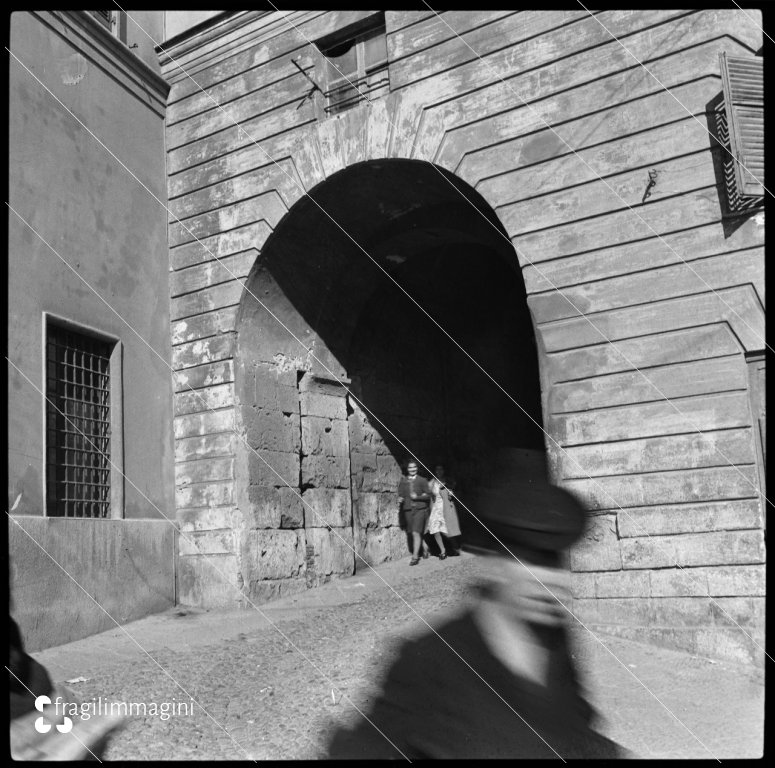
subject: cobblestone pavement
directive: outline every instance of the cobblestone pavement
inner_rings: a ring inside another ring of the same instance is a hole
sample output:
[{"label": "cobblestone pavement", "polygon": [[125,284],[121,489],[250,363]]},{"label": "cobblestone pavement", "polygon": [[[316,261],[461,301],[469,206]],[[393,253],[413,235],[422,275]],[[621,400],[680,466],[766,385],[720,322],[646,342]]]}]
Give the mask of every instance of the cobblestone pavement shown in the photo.
[{"label": "cobblestone pavement", "polygon": [[[331,727],[361,717],[353,707],[368,708],[398,642],[427,629],[410,608],[369,571],[261,607],[274,627],[256,611],[174,611],[125,625],[144,652],[119,629],[35,654],[59,682],[82,677],[85,681],[66,684],[83,701],[188,702],[190,697],[200,704],[190,716],[134,718],[109,746],[105,759],[313,759],[321,756]],[[574,649],[590,699],[604,718],[598,729],[630,750],[635,758],[733,758],[761,756],[763,734],[763,673],[755,668],[700,658],[608,636],[599,636],[619,661],[588,633],[579,633]],[[431,559],[412,569],[404,562],[382,566],[378,572],[433,627],[473,597],[471,588],[481,564],[474,555],[440,561]]]}]

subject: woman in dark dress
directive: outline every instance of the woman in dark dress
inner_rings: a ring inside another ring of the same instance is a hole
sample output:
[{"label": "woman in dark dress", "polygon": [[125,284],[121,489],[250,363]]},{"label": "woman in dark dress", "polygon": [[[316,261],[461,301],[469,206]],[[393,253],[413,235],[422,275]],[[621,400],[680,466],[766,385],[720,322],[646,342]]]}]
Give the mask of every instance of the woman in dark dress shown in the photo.
[{"label": "woman in dark dress", "polygon": [[400,481],[398,491],[398,499],[400,507],[400,512],[403,518],[402,525],[411,535],[411,541],[412,557],[409,565],[418,565],[421,554],[423,558],[428,558],[428,547],[423,538],[427,528],[430,508],[431,496],[430,486],[427,479],[418,474],[417,463],[410,460],[407,465],[407,473]]}]

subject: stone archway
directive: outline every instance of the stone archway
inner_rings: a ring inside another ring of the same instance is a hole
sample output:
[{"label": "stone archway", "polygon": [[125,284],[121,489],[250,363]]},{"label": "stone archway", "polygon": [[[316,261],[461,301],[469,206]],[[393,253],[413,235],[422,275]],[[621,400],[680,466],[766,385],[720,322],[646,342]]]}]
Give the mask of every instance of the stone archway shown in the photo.
[{"label": "stone archway", "polygon": [[[484,199],[460,179],[427,162],[394,159],[359,163],[334,174],[294,205],[265,244],[247,282],[238,314],[235,365],[236,422],[250,446],[237,454],[236,497],[241,512],[240,565],[243,587],[251,597],[265,598],[327,580],[331,575],[352,573],[356,564],[351,546],[370,564],[404,556],[406,543],[397,525],[395,490],[402,462],[410,453],[430,468],[442,461],[463,485],[480,469],[478,462],[490,443],[507,442],[540,452],[544,435],[529,417],[541,423],[539,360],[516,255],[500,222]],[[526,417],[439,328],[444,328],[530,415]]]}]

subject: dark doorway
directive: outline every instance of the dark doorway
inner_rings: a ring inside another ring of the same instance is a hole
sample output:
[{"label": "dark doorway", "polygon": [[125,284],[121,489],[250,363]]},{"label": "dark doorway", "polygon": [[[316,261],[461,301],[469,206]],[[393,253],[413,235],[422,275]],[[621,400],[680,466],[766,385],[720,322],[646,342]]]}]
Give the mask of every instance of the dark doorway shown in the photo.
[{"label": "dark doorway", "polygon": [[[320,497],[322,488],[351,498],[352,530],[357,550],[371,563],[402,555],[405,547],[397,523],[395,492],[402,465],[411,454],[430,470],[440,462],[458,482],[460,499],[483,471],[489,450],[504,443],[542,453],[544,445],[538,355],[517,256],[493,210],[473,189],[448,173],[426,163],[394,160],[360,164],[334,175],[293,207],[265,247],[248,283],[252,293],[244,296],[238,324],[237,381],[243,419],[256,449],[298,454],[298,488],[303,497]],[[271,402],[292,403],[292,385],[298,386],[299,411],[283,406],[283,422],[271,413]],[[247,486],[276,483],[259,467],[247,477]],[[277,430],[289,429],[288,439],[276,440]],[[273,386],[281,396],[266,395]]]}]

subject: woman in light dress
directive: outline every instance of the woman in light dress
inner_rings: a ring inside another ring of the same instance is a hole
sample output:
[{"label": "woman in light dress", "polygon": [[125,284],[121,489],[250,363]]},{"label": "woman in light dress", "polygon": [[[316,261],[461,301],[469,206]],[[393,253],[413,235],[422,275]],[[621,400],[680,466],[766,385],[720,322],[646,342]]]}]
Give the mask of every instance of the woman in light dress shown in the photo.
[{"label": "woman in light dress", "polygon": [[[443,561],[447,556],[443,535],[447,537],[460,536],[460,531],[457,516],[452,499],[452,494],[445,484],[445,474],[443,465],[437,465],[434,472],[435,477],[431,481],[430,486],[433,497],[433,502],[430,512],[428,526],[428,532],[434,536],[439,547],[440,553],[439,558]],[[455,547],[450,554],[458,555],[459,553]]]}]

